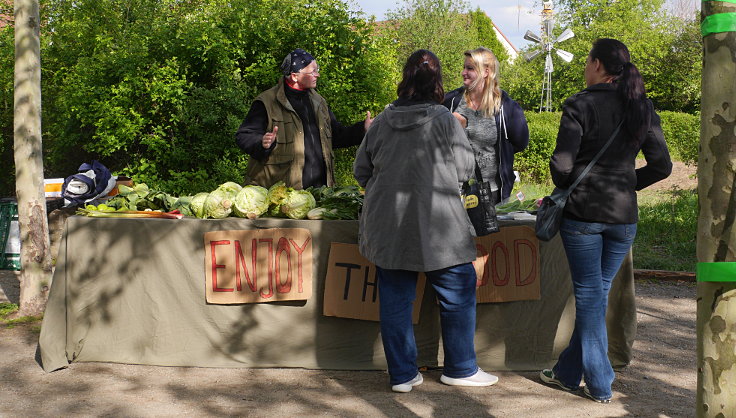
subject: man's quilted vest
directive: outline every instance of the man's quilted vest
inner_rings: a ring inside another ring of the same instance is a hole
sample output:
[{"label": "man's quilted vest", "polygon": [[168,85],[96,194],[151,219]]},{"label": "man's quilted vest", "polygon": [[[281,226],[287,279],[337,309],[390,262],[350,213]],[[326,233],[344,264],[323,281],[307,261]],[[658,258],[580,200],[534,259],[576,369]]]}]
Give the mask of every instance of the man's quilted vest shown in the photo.
[{"label": "man's quilted vest", "polygon": [[[260,94],[256,99],[264,104],[269,118],[266,132],[270,132],[278,125],[277,144],[265,161],[251,159],[248,164],[247,181],[267,188],[279,181],[284,181],[287,186],[302,190],[302,174],[305,161],[304,142],[304,130],[302,122],[288,100],[285,94],[284,80],[282,77],[276,86]],[[334,186],[334,156],[332,148],[332,131],[327,103],[316,91],[310,90],[309,95],[317,122],[326,171],[328,186]]]}]

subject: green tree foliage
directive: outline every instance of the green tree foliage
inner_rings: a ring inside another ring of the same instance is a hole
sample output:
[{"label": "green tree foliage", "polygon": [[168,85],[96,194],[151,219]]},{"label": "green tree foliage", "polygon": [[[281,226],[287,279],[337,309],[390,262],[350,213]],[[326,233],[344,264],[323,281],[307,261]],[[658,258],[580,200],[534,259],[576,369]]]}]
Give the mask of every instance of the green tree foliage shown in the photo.
[{"label": "green tree foliage", "polygon": [[555,147],[557,135],[559,127],[561,112],[525,112],[530,132],[530,139],[528,147],[522,152],[515,154],[514,161],[514,169],[520,172],[521,183],[546,183],[550,181],[549,164],[550,158]]},{"label": "green tree foliage", "polygon": [[[528,122],[530,134],[529,146],[522,152],[515,154],[514,168],[520,172],[521,182],[526,183],[549,183],[551,179],[549,169],[549,161],[554,150],[562,112],[539,112],[527,111],[525,115]],[[692,165],[697,164],[700,126],[700,116],[668,111],[660,111],[662,129],[671,155],[673,159]]]},{"label": "green tree foliage", "polygon": [[[14,99],[13,95],[14,63],[14,31],[12,26],[6,26],[0,29],[0,168],[0,197],[14,195],[15,185],[15,174],[13,150],[14,137],[13,128]],[[0,12],[4,12],[5,7],[0,7]]]},{"label": "green tree foliage", "polygon": [[690,165],[697,165],[700,140],[700,114],[695,115],[684,113],[665,111],[661,111],[659,114],[661,118],[661,123],[664,135],[672,158]]},{"label": "green tree foliage", "polygon": [[508,63],[510,56],[499,40],[495,33],[492,20],[488,16],[487,14],[478,7],[476,10],[469,13],[471,24],[477,31],[478,45],[483,46],[493,51],[501,65]]},{"label": "green tree foliage", "polygon": [[[575,37],[555,46],[573,53],[575,58],[568,65],[553,55],[554,69],[552,76],[553,103],[558,109],[566,98],[585,87],[583,72],[586,57],[594,40],[603,37],[617,38],[628,46],[634,62],[642,74],[649,97],[653,100],[657,109],[694,112],[699,108],[700,72],[702,41],[698,32],[699,25],[695,18],[687,21],[668,15],[663,10],[664,0],[621,0],[613,2],[606,0],[563,0],[556,3],[559,12],[556,17],[556,26],[553,36],[558,36],[566,26],[574,31]],[[511,69],[506,72],[506,88],[514,98],[519,98],[526,109],[539,109],[544,62],[543,55],[529,62],[517,59]]]},{"label": "green tree foliage", "polygon": [[468,3],[464,1],[430,0],[405,0],[397,9],[388,12],[389,23],[384,34],[396,40],[397,46],[397,68],[402,68],[408,56],[413,52],[419,49],[429,49],[437,55],[441,62],[445,90],[448,91],[460,86],[462,81],[460,73],[464,64],[463,51],[479,46],[478,30],[468,13]]},{"label": "green tree foliage", "polygon": [[[246,114],[255,95],[275,84],[280,74],[278,67],[286,53],[299,46],[316,56],[322,70],[318,87],[339,119],[347,123],[363,119],[366,109],[376,113],[392,98],[392,67],[385,64],[392,51],[383,41],[372,36],[373,27],[339,0],[304,2],[293,0],[46,0],[45,8],[49,23],[43,41],[44,144],[51,176],[63,177],[75,172],[80,163],[98,158],[115,173],[129,175],[135,180],[177,194],[209,190],[226,181],[242,182],[248,157],[235,146],[234,133]],[[6,30],[2,30],[2,54],[13,51],[5,45]],[[4,90],[0,106],[4,106],[8,96]],[[3,129],[3,150],[7,149]],[[6,82],[4,70],[0,83]]]}]

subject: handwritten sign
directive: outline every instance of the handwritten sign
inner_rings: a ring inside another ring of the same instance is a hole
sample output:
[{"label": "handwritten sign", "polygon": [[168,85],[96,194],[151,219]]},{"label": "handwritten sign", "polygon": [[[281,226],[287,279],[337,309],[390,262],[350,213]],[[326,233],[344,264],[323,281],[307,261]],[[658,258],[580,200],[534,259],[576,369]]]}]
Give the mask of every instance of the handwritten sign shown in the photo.
[{"label": "handwritten sign", "polygon": [[503,302],[523,300],[540,300],[540,261],[539,242],[535,235],[533,228],[525,226],[502,227],[499,232],[482,237],[475,238],[478,257],[474,263],[478,280],[477,285],[477,303]]},{"label": "handwritten sign", "polygon": [[312,271],[312,238],[309,230],[301,228],[275,228],[271,229],[224,231],[214,231],[204,233],[206,299],[208,303],[219,304],[253,303],[292,300],[305,300],[311,297],[313,276]]},{"label": "handwritten sign", "polygon": [[[358,246],[354,244],[332,243],[331,246],[325,283],[323,315],[328,316],[376,321],[380,321],[378,290],[375,265],[370,262],[359,253]],[[413,308],[412,318],[415,324],[419,322],[420,307],[424,292],[426,280],[423,274],[420,274],[417,283],[416,296]]]}]

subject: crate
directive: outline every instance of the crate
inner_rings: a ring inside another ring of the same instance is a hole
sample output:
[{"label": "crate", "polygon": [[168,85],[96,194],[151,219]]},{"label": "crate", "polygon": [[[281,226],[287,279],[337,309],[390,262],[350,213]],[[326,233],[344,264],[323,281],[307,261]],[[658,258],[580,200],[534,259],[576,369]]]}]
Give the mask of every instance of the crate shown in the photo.
[{"label": "crate", "polygon": [[14,200],[4,199],[0,201],[0,270],[21,270],[20,259],[20,243],[17,204]]}]

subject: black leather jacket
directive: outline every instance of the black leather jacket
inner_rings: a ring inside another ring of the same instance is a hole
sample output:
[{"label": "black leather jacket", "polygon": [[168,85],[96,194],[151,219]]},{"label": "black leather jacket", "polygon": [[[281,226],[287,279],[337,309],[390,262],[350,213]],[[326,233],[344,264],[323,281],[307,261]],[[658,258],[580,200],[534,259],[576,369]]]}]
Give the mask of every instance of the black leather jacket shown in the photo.
[{"label": "black leather jacket", "polygon": [[[652,112],[651,122],[645,139],[640,145],[635,144],[624,126],[610,146],[571,194],[565,206],[565,216],[582,221],[625,224],[638,222],[638,210],[636,192],[666,177],[671,173],[672,165],[658,116],[649,101]],[[610,137],[624,114],[624,105],[613,84],[598,84],[589,87],[567,99],[564,104],[556,146],[550,161],[551,176],[556,187],[567,188],[580,174]],[[635,159],[641,149],[648,164],[635,170]]]}]

